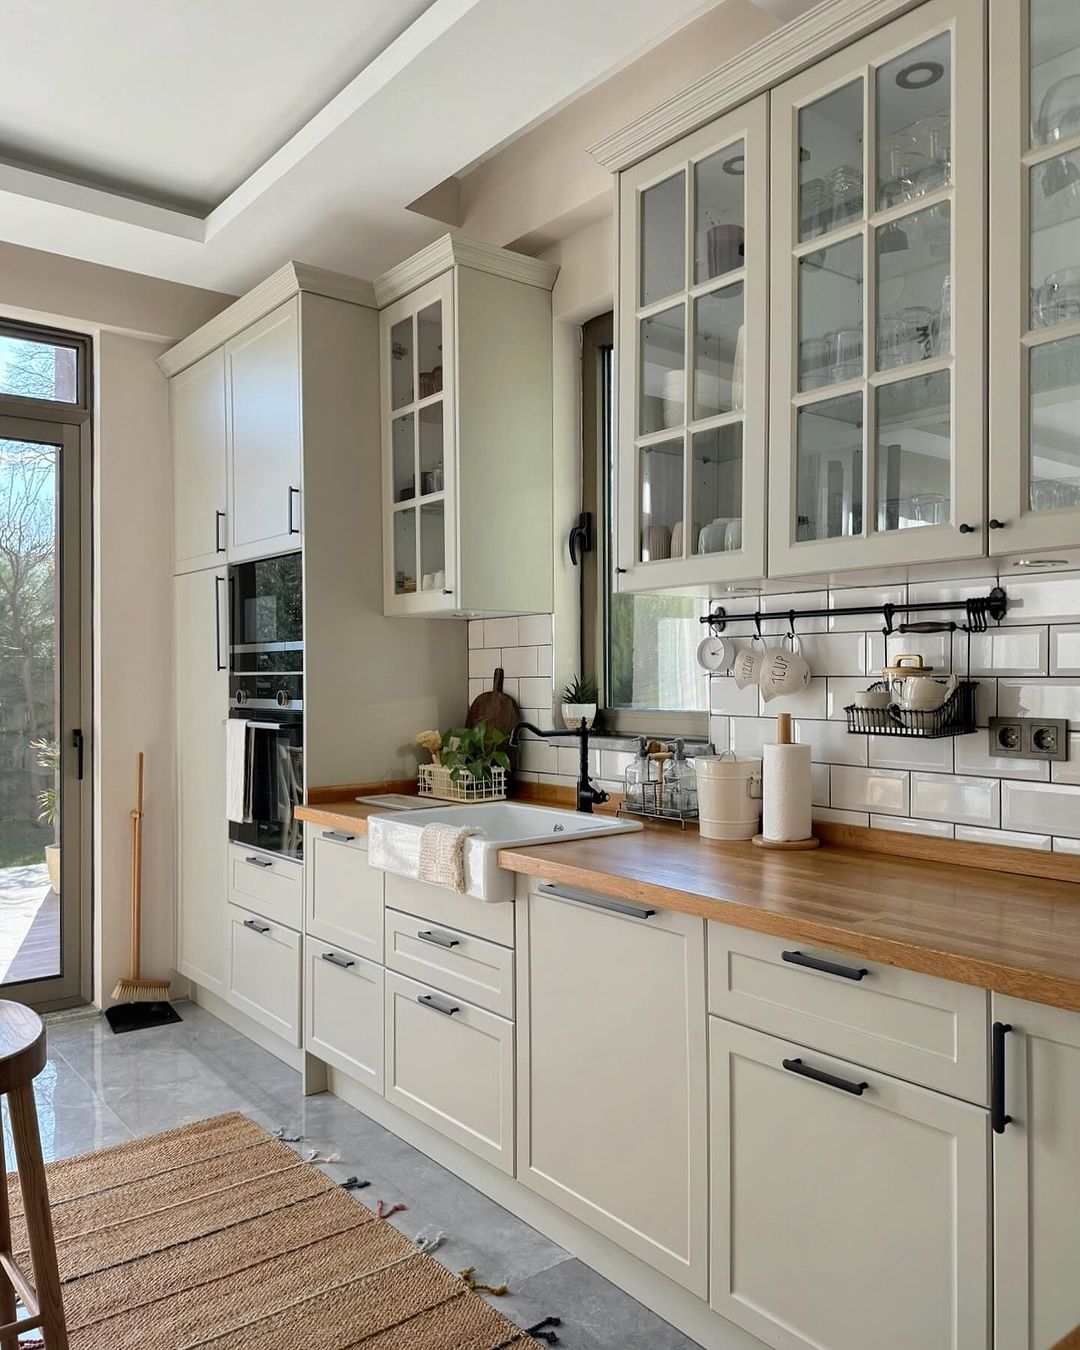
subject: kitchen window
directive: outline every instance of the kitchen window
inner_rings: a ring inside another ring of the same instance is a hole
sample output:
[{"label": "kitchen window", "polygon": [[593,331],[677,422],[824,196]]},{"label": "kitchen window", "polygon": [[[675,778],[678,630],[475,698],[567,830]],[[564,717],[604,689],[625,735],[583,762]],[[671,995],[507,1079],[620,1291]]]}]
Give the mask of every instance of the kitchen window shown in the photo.
[{"label": "kitchen window", "polygon": [[594,547],[584,560],[581,647],[583,674],[594,675],[599,685],[604,729],[614,733],[707,736],[708,685],[695,659],[702,632],[699,618],[709,608],[706,594],[617,593],[614,586],[614,533],[615,473],[613,425],[615,364],[612,314],[607,313],[584,325],[582,347],[583,509],[591,513],[594,524]]}]

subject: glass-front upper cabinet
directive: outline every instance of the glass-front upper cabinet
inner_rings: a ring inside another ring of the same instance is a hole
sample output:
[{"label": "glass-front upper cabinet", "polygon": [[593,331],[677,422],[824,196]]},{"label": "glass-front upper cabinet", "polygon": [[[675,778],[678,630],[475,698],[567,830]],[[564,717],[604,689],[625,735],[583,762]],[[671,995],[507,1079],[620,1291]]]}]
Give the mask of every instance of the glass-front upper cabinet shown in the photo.
[{"label": "glass-front upper cabinet", "polygon": [[620,175],[619,411],[617,583],[621,591],[758,578],[764,574],[767,326],[767,165],[766,98],[762,96]]},{"label": "glass-front upper cabinet", "polygon": [[995,0],[991,5],[991,311],[991,358],[990,491],[992,552],[1071,546],[1080,541],[1080,3],[1076,0]]},{"label": "glass-front upper cabinet", "polygon": [[854,567],[978,556],[986,548],[984,470],[985,398],[984,167],[984,24],[981,0],[933,0],[780,86],[771,94],[771,289],[769,573],[780,576]]}]

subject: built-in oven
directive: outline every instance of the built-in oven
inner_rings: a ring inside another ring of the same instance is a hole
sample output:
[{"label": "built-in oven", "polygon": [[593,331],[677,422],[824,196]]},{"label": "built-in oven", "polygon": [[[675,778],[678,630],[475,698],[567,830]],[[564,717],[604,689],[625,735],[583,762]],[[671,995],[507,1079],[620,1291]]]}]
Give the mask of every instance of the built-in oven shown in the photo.
[{"label": "built-in oven", "polygon": [[293,809],[303,800],[304,766],[302,554],[294,553],[235,565],[229,568],[230,627],[230,718],[243,719],[247,725],[243,763],[244,797],[243,820],[229,819],[230,839],[246,846],[298,859],[302,857],[303,828]]}]

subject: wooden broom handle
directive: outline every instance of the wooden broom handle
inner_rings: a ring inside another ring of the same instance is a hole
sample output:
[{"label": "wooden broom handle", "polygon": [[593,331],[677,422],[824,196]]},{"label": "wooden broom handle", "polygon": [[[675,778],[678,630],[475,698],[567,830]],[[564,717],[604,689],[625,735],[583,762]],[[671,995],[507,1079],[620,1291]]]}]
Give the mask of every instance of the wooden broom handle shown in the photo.
[{"label": "wooden broom handle", "polygon": [[140,980],[141,918],[141,870],[144,757],[141,751],[136,755],[136,771],[135,808],[131,813],[132,827],[131,893],[131,977],[134,982]]}]

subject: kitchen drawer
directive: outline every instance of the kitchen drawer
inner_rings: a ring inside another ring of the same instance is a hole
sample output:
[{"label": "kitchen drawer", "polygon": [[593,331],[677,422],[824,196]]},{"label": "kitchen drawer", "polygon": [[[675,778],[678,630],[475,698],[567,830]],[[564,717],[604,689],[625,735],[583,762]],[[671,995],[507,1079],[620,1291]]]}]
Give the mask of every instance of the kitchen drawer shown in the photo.
[{"label": "kitchen drawer", "polygon": [[304,1049],[380,1094],[383,1089],[384,1024],[384,972],[382,967],[355,954],[309,936],[304,939],[305,964],[304,981]]},{"label": "kitchen drawer", "polygon": [[512,1022],[389,970],[385,974],[385,1095],[387,1100],[507,1173],[514,1174],[514,1028]]},{"label": "kitchen drawer", "polygon": [[260,914],[298,932],[302,929],[303,913],[303,864],[234,844],[229,845],[229,877],[228,898],[230,902],[257,910]]},{"label": "kitchen drawer", "polygon": [[385,906],[510,947],[514,946],[514,904],[510,902],[489,903],[466,895],[459,895],[449,889],[386,872],[385,877]]},{"label": "kitchen drawer", "polygon": [[300,1024],[301,940],[299,934],[258,914],[231,904],[227,906],[228,928],[228,968],[226,995],[231,1004],[294,1046],[301,1044]]},{"label": "kitchen drawer", "polygon": [[366,835],[308,825],[306,829],[304,876],[307,934],[313,934],[325,942],[341,945],[353,952],[372,961],[381,962],[383,958],[383,872],[369,867]]},{"label": "kitchen drawer", "polygon": [[424,920],[388,908],[385,912],[385,959],[387,967],[507,1018],[513,1019],[513,950],[451,928],[433,925]]},{"label": "kitchen drawer", "polygon": [[988,1103],[987,994],[976,988],[791,941],[715,923],[709,923],[709,1011],[722,1017],[970,1101]]}]

